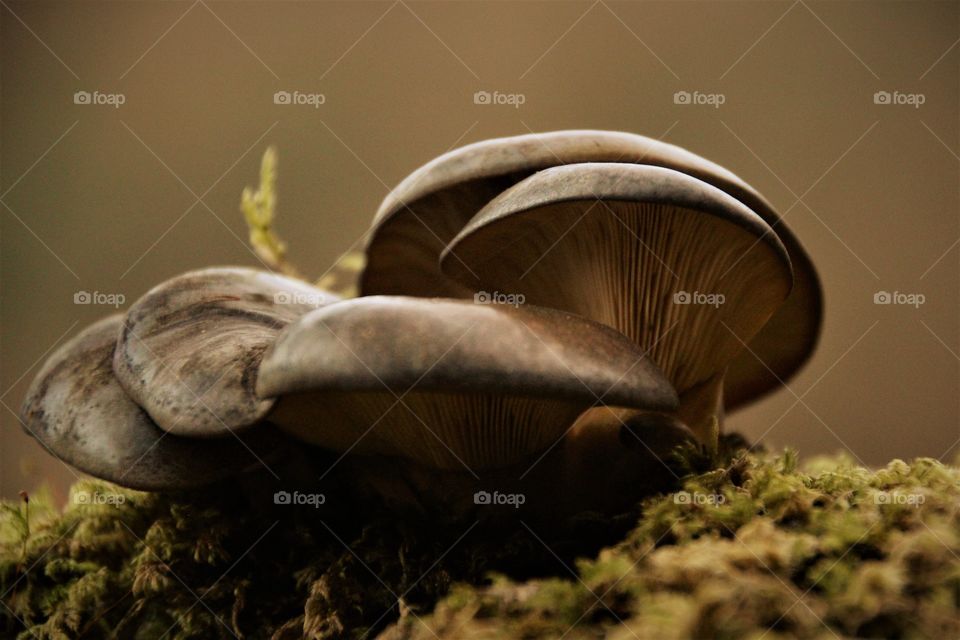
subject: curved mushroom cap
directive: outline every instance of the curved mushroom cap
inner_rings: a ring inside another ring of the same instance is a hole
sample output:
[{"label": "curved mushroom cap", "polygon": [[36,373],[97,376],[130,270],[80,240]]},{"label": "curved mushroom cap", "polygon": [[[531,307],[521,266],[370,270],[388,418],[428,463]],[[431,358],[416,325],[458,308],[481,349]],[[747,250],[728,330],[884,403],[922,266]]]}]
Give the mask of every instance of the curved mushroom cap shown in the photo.
[{"label": "curved mushroom cap", "polygon": [[273,402],[255,396],[256,373],[263,353],[283,327],[307,312],[340,298],[300,281],[262,271],[243,268],[210,268],[189,272],[162,283],[143,296],[129,310],[115,351],[114,372],[128,394],[165,430],[177,435],[196,437],[217,437],[255,425],[269,410]]},{"label": "curved mushroom cap", "polygon": [[732,364],[727,373],[726,406],[734,409],[779,386],[778,379],[786,381],[808,360],[817,343],[822,322],[822,293],[819,279],[807,253],[767,200],[734,173],[685,149],[640,135],[615,131],[569,130],[500,138],[479,142],[448,152],[416,170],[389,193],[377,212],[367,247],[368,264],[360,279],[363,295],[380,294],[469,297],[476,288],[476,280],[467,287],[442,275],[437,262],[446,245],[481,208],[503,191],[537,171],[558,165],[588,162],[623,162],[665,167],[693,176],[739,199],[774,228],[788,251],[794,270],[795,279],[792,294],[751,342],[751,349],[763,362],[745,350]]},{"label": "curved mushroom cap", "polygon": [[819,277],[808,254],[800,248],[799,241],[782,223],[773,227],[789,252],[794,275],[793,287],[788,298],[756,335],[748,343],[750,349],[744,349],[729,366],[725,375],[723,400],[726,411],[732,411],[750,403],[779,388],[796,374],[809,360],[817,347],[823,322],[823,293]]},{"label": "curved mushroom cap", "polygon": [[97,322],[60,347],[47,361],[31,385],[21,411],[21,418],[25,430],[56,456],[84,472],[120,485],[141,490],[168,490],[194,487],[225,478],[259,464],[252,450],[264,457],[275,444],[267,433],[255,433],[243,437],[250,448],[233,439],[222,441],[190,440],[171,435],[158,428],[144,411],[127,396],[115,378],[111,366],[115,342],[123,321],[122,315],[115,315]]},{"label": "curved mushroom cap", "polygon": [[525,295],[529,303],[568,310],[615,328],[641,345],[680,393],[722,372],[786,299],[793,280],[788,254],[777,236],[758,215],[726,193],[686,174],[658,167],[613,163],[591,163],[547,169],[525,180],[492,201],[466,226],[443,255],[443,266],[450,275],[467,284],[479,273],[483,285],[505,292]]},{"label": "curved mushroom cap", "polygon": [[373,296],[342,302],[310,313],[286,329],[262,360],[257,387],[262,397],[282,396],[270,420],[305,440],[337,451],[400,456],[434,467],[479,469],[506,466],[555,443],[583,410],[599,402],[648,408],[673,408],[678,400],[671,386],[637,346],[613,330],[565,312],[526,306],[511,307],[456,300]]}]

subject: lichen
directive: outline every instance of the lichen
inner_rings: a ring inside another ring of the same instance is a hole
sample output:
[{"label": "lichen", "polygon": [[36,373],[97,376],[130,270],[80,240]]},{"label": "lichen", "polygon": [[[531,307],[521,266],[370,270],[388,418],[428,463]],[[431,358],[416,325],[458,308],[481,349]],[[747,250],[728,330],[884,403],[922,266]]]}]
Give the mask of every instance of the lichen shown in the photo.
[{"label": "lichen", "polygon": [[645,499],[634,512],[610,518],[588,513],[553,527],[394,516],[381,505],[354,503],[341,510],[273,505],[270,479],[257,477],[184,494],[147,494],[88,479],[75,484],[63,511],[42,490],[25,502],[4,502],[0,529],[0,635],[27,638],[119,637],[128,638],[319,638],[383,636],[391,638],[721,637],[958,637],[960,627],[960,469],[929,459],[893,462],[879,470],[864,469],[843,456],[813,459],[801,465],[791,451],[777,456],[740,449],[715,458],[689,450],[682,460],[689,470],[677,492]]}]

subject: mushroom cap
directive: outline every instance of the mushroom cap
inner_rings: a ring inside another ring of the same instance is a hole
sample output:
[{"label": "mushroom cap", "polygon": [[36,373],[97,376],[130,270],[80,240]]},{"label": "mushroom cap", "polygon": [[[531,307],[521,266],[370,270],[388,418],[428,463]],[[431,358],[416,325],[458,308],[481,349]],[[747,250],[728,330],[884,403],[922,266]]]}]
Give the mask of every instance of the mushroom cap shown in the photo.
[{"label": "mushroom cap", "polygon": [[612,329],[559,310],[522,306],[487,305],[461,300],[375,296],[346,301],[309,313],[285,330],[263,358],[256,388],[261,397],[282,397],[269,420],[309,441],[342,452],[396,455],[439,468],[485,468],[508,465],[555,442],[583,410],[598,402],[670,410],[678,399],[669,383],[638,347]]},{"label": "mushroom cap", "polygon": [[32,383],[20,412],[24,429],[57,457],[86,473],[123,486],[143,490],[169,490],[195,487],[228,477],[259,464],[252,450],[264,457],[279,443],[275,433],[255,432],[244,436],[246,445],[235,440],[213,441],[185,439],[160,430],[146,413],[129,398],[116,380],[111,366],[116,339],[124,318],[118,314],[95,323],[61,346],[46,362]]},{"label": "mushroom cap", "polygon": [[194,270],[166,281],[145,294],[128,311],[115,353],[114,372],[128,394],[167,432],[188,437],[221,437],[257,424],[271,408],[273,401],[256,397],[255,382],[261,356],[283,327],[307,312],[340,298],[298,280],[254,269],[225,267]]},{"label": "mushroom cap", "polygon": [[691,175],[726,192],[747,205],[773,227],[788,250],[796,279],[790,296],[749,345],[763,363],[745,349],[729,367],[724,401],[728,409],[745,404],[779,386],[803,366],[815,349],[822,322],[822,292],[819,279],[808,254],[768,201],[739,177],[719,165],[679,147],[637,134],[611,131],[569,130],[500,138],[471,144],[444,154],[411,173],[384,200],[375,217],[367,247],[368,264],[361,277],[361,293],[462,297],[471,295],[471,289],[444,277],[438,266],[439,255],[470,218],[498,194],[537,171],[557,165],[590,162],[624,162],[666,167]]},{"label": "mushroom cap", "polygon": [[[772,315],[788,296],[793,278],[789,258],[779,238],[757,214],[725,192],[684,173],[658,167],[616,163],[587,163],[550,168],[534,175],[498,196],[473,218],[442,255],[442,265],[447,274],[466,284],[479,275],[479,285],[525,295],[529,303],[568,310],[616,328],[645,348],[680,393],[723,371]],[[685,304],[675,295],[723,295],[720,305]]]}]

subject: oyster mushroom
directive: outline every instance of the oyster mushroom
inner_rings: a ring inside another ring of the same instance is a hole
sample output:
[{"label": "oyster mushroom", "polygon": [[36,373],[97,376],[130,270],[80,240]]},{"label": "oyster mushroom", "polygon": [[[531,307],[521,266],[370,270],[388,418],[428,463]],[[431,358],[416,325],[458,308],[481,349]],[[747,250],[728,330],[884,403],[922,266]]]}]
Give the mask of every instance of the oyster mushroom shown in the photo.
[{"label": "oyster mushroom", "polygon": [[242,268],[208,268],[182,274],[153,288],[129,309],[119,337],[113,364],[117,378],[131,398],[163,429],[177,435],[193,437],[215,437],[252,427],[262,420],[274,402],[256,396],[255,385],[260,358],[282,328],[305,313],[340,298],[301,281],[258,270]]},{"label": "oyster mushroom", "polygon": [[[457,283],[440,272],[439,257],[449,243],[481,208],[503,191],[540,170],[559,165],[589,162],[619,162],[660,166],[691,175],[732,195],[760,216],[784,243],[794,270],[795,282],[789,297],[750,342],[750,351],[744,350],[729,364],[723,401],[728,410],[741,406],[778,387],[803,366],[815,348],[822,321],[822,292],[817,274],[803,246],[762,195],[729,170],[679,147],[639,135],[616,131],[569,130],[494,139],[471,144],[444,154],[416,170],[389,193],[375,216],[366,250],[368,262],[360,280],[363,295],[389,294],[396,295],[471,297],[479,285],[476,279]],[[448,259],[458,261],[458,251]]]},{"label": "oyster mushroom", "polygon": [[462,283],[471,283],[478,274],[482,285],[523,296],[531,303],[570,311],[617,329],[641,346],[669,379],[682,399],[678,415],[703,440],[708,441],[714,420],[722,419],[723,374],[744,346],[770,318],[790,293],[793,277],[787,250],[766,222],[737,199],[696,178],[665,168],[615,163],[587,163],[543,170],[504,192],[480,211],[450,244],[441,258],[444,271]]},{"label": "oyster mushroom", "polygon": [[21,418],[25,430],[56,456],[84,472],[127,487],[144,490],[165,490],[189,488],[209,483],[259,466],[257,454],[265,458],[277,443],[275,437],[266,432],[246,434],[244,443],[235,440],[213,441],[187,439],[169,434],[157,427],[143,410],[127,396],[114,376],[111,364],[117,335],[123,322],[122,315],[115,315],[95,323],[63,345],[48,359],[32,383],[21,410]]},{"label": "oyster mushroom", "polygon": [[478,470],[509,466],[556,443],[583,410],[600,402],[669,411],[677,402],[672,387],[639,347],[611,329],[562,311],[528,306],[512,307],[485,305],[459,300],[373,296],[342,302],[311,312],[287,328],[264,356],[256,384],[260,396],[279,399],[269,419],[301,439],[340,452],[392,456],[435,469]]}]

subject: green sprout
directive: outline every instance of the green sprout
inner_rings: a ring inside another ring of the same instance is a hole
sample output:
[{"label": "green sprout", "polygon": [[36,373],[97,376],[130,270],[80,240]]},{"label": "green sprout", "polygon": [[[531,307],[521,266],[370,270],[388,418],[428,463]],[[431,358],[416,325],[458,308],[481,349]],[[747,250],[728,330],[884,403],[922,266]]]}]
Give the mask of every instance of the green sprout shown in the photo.
[{"label": "green sprout", "polygon": [[[256,255],[269,268],[292,277],[301,278],[300,273],[287,258],[287,245],[275,231],[276,212],[277,150],[272,146],[267,148],[262,157],[259,187],[255,190],[248,186],[242,192],[240,208],[248,226],[250,243]],[[345,253],[328,269],[320,276],[315,285],[349,299],[358,295],[358,278],[365,265],[365,257],[362,251],[350,250]]]},{"label": "green sprout", "polygon": [[276,216],[276,205],[277,153],[275,148],[271,146],[264,152],[261,163],[259,187],[255,190],[247,186],[242,192],[240,209],[243,213],[249,229],[249,240],[257,256],[270,268],[293,277],[298,277],[298,272],[287,260],[287,247],[273,229]]}]

